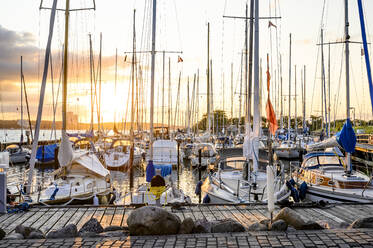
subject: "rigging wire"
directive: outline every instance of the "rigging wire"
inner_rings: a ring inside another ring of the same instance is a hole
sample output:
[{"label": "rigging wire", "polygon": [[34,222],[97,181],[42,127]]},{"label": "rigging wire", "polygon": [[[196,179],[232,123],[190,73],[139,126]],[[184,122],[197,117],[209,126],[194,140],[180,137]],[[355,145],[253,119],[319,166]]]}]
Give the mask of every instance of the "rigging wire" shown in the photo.
[{"label": "rigging wire", "polygon": [[[326,1],[324,0],[323,3],[321,19],[318,31],[318,33],[317,37],[318,37],[317,41],[319,44],[320,40],[321,30],[323,26],[325,14],[325,11]],[[317,74],[318,70],[317,67],[318,61],[320,54],[320,50],[321,50],[320,46],[318,46],[318,50],[316,59],[316,63],[315,68],[316,68],[314,76],[314,82],[313,86],[312,99],[314,99],[315,89],[317,78]],[[314,101],[311,102],[310,114],[312,113],[313,109],[313,103]],[[321,103],[320,104],[321,106]]]}]

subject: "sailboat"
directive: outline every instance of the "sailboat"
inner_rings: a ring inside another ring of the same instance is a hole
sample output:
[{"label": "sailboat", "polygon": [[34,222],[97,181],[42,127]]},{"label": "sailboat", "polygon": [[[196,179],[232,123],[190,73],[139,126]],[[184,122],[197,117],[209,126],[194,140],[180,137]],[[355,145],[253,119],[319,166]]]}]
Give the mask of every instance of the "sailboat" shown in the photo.
[{"label": "sailboat", "polygon": [[[61,143],[58,155],[58,160],[60,168],[53,172],[55,179],[52,185],[39,192],[38,203],[50,205],[53,204],[70,204],[96,201],[92,198],[99,198],[99,203],[107,203],[109,195],[112,193],[110,179],[110,173],[101,163],[93,152],[89,151],[73,150],[72,145],[66,132],[66,118],[67,96],[68,72],[68,41],[70,1],[66,0],[66,5],[65,34],[63,78],[62,120]],[[44,94],[40,94],[41,102],[40,100],[35,135],[31,159],[28,185],[31,191],[32,175],[35,164],[36,150],[40,128],[41,112]],[[43,76],[42,93],[44,93],[45,84],[48,67],[48,58],[50,53],[51,33],[49,36],[45,62],[46,64]],[[53,33],[53,27],[55,13],[57,4],[57,0],[54,0],[51,15],[51,28]]]},{"label": "sailboat", "polygon": [[[292,173],[294,180],[297,185],[307,189],[305,198],[314,201],[324,200],[331,202],[373,202],[373,191],[372,178],[358,171],[353,170],[351,162],[351,154],[355,149],[356,141],[356,137],[350,121],[349,73],[349,39],[348,0],[345,0],[345,42],[346,63],[346,82],[347,118],[342,130],[332,137],[318,143],[307,146],[307,150],[311,151],[306,155],[299,169]],[[361,1],[358,1],[365,53],[365,57],[369,55],[364,36],[365,32],[364,18]],[[335,150],[340,147],[346,152],[346,157]],[[370,67],[367,63],[369,84],[371,84],[370,71]],[[321,149],[323,152],[316,151]]]},{"label": "sailboat", "polygon": [[[248,120],[250,115],[250,107],[248,107],[248,113],[246,113],[246,134],[243,149],[243,153],[244,157],[239,157],[223,158],[217,161],[218,167],[218,171],[210,175],[205,181],[202,186],[202,190],[206,195],[204,202],[209,203],[247,203],[261,201],[265,201],[264,197],[266,188],[266,172],[259,170],[259,137],[260,131],[259,86],[259,0],[255,0],[255,9],[254,6],[254,0],[251,0],[251,20],[255,19],[255,43],[254,66],[254,109],[253,130],[251,130]],[[277,200],[285,199],[289,194],[288,190],[280,184],[279,178],[277,178]],[[248,7],[246,5],[246,18],[248,19],[247,11]],[[255,10],[255,18],[254,15],[254,8]]]},{"label": "sailboat", "polygon": [[21,108],[20,106],[21,112],[21,118],[20,122],[21,130],[21,136],[19,145],[17,144],[8,145],[5,149],[9,154],[9,158],[10,164],[12,164],[25,163],[29,161],[30,157],[30,152],[31,151],[26,148],[22,147],[23,139],[23,129],[24,125],[23,116],[23,89],[24,85],[23,68],[23,60],[21,55]]}]

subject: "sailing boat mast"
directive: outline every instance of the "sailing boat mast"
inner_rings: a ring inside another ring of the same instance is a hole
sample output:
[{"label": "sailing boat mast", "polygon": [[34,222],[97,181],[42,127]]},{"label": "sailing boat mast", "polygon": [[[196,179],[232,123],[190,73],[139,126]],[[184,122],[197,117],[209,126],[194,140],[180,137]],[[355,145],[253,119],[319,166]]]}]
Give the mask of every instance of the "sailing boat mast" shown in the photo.
[{"label": "sailing boat mast", "polygon": [[295,64],[295,91],[294,89],[295,93],[294,92],[295,96],[295,128],[294,126],[295,131],[295,135],[297,135],[297,125],[298,127],[297,123],[298,125],[297,118],[297,69]]},{"label": "sailing boat mast", "polygon": [[133,15],[133,51],[132,56],[131,77],[131,107],[131,115],[130,136],[131,147],[130,152],[130,189],[134,188],[133,187],[133,170],[134,150],[134,134],[135,104],[134,100],[135,90],[135,71],[136,55],[135,51],[136,47],[136,36],[135,25],[136,11],[134,8]]},{"label": "sailing boat mast", "polygon": [[168,60],[169,64],[169,78],[168,95],[168,103],[169,101],[168,108],[168,129],[171,130],[171,121],[172,109],[172,105],[171,88],[171,69],[170,56],[169,58],[169,62]]},{"label": "sailing boat mast", "polygon": [[282,85],[283,86],[282,69],[282,57],[280,53],[280,104],[281,102],[280,111],[280,128],[282,129],[284,128],[283,117],[283,89]]},{"label": "sailing boat mast", "polygon": [[[327,125],[328,120],[327,119],[327,115],[326,96],[326,91],[325,86],[326,88],[325,75],[324,61],[323,38],[323,29],[321,29],[321,83],[322,99],[321,97],[322,103],[322,133],[324,128],[324,126],[326,130],[328,126]],[[324,113],[325,111],[325,115],[324,117]]]},{"label": "sailing boat mast", "polygon": [[303,92],[302,90],[303,97],[303,129],[306,128],[306,103],[305,105],[306,99],[306,67],[304,64],[303,77]]},{"label": "sailing boat mast", "polygon": [[[45,93],[47,74],[48,76],[48,66],[49,58],[51,50],[51,45],[53,34],[53,30],[57,5],[57,0],[54,0],[53,2],[50,20],[50,30],[46,49],[43,75],[41,88],[39,102],[38,111],[35,129],[35,135],[32,146],[32,152],[30,160],[30,166],[28,178],[27,193],[31,193],[31,187],[32,183],[33,171],[35,165],[36,153],[38,144],[42,113]],[[68,13],[69,5],[69,0],[67,0],[66,5],[65,36],[65,49],[67,49],[67,41],[66,43],[67,38],[66,37],[68,33],[67,29],[69,12]],[[66,112],[65,115],[66,118]],[[65,76],[64,79],[65,81]]]},{"label": "sailing boat mast", "polygon": [[[117,49],[116,47],[115,63],[115,76],[114,91],[114,99],[116,99],[117,95],[116,97],[117,87]],[[114,130],[116,130],[116,107],[114,110]]]},{"label": "sailing boat mast", "polygon": [[330,123],[331,121],[330,116],[331,108],[330,103],[331,105],[330,96],[330,44],[329,42],[328,49],[328,136],[330,139],[331,133],[330,127],[331,129]]},{"label": "sailing boat mast", "polygon": [[[165,51],[162,52],[163,58],[163,68],[162,85],[162,114],[161,112],[162,120],[162,126],[164,126],[164,104],[165,92],[164,94],[165,88]],[[164,139],[164,132],[162,132],[162,139]]]},{"label": "sailing boat mast", "polygon": [[153,158],[153,136],[154,108],[154,87],[155,67],[155,55],[156,35],[156,1],[158,0],[153,0],[153,6],[152,27],[152,40],[151,61],[151,89],[150,110],[150,141],[149,145],[150,151],[150,159],[152,162]]},{"label": "sailing boat mast", "polygon": [[231,64],[231,125],[233,125],[233,109],[234,105],[233,104],[234,98],[233,96],[234,94],[233,89],[234,91],[233,86],[233,61]]},{"label": "sailing boat mast", "polygon": [[[349,31],[348,8],[348,0],[345,0],[345,47],[346,69],[345,67],[346,75],[346,116],[348,121],[350,118],[350,97],[349,82],[350,78],[349,71],[349,41],[350,38]],[[348,171],[346,171],[350,174],[352,170],[351,161],[351,154],[347,152],[347,165]]]},{"label": "sailing boat mast", "polygon": [[288,140],[290,140],[290,136],[291,120],[291,55],[292,41],[292,37],[291,32],[289,36],[290,41],[289,46],[289,95],[288,100],[289,98],[288,104],[289,108],[288,119]]},{"label": "sailing boat mast", "polygon": [[21,55],[21,63],[20,67],[21,79],[21,100],[20,98],[21,102],[21,131],[20,144],[20,148],[23,142],[23,82],[22,78],[23,74],[23,58]]},{"label": "sailing boat mast", "polygon": [[258,170],[259,147],[258,145],[260,133],[260,120],[259,99],[260,95],[259,90],[259,0],[255,0],[255,31],[254,40],[255,44],[254,61],[254,104],[253,129],[253,133],[255,138],[253,146],[254,146],[253,166],[254,178],[254,185],[256,182],[256,173]]},{"label": "sailing boat mast", "polygon": [[207,115],[208,125],[208,129],[207,129],[210,134],[211,131],[211,127],[210,110],[210,53],[209,49],[210,39],[210,23],[208,23],[207,41]]},{"label": "sailing boat mast", "polygon": [[241,121],[241,116],[242,100],[242,92],[243,70],[243,53],[241,53],[241,57],[240,74],[240,82],[239,99],[239,111],[238,120],[237,124],[238,134],[241,134],[241,125],[240,127]]},{"label": "sailing boat mast", "polygon": [[90,53],[90,77],[91,85],[90,89],[91,93],[91,117],[90,128],[90,132],[94,133],[93,132],[94,126],[93,128],[94,116],[94,98],[93,89],[93,85],[95,81],[94,76],[95,78],[94,71],[94,63],[93,54],[92,43],[91,34],[89,34]]}]

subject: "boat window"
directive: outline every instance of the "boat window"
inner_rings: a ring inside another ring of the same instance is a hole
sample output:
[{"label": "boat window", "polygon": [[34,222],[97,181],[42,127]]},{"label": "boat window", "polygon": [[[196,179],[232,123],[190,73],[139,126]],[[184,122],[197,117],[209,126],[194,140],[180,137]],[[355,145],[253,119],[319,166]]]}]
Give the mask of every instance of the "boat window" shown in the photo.
[{"label": "boat window", "polygon": [[224,165],[226,168],[227,169],[237,169],[242,170],[246,161],[226,161]]},{"label": "boat window", "polygon": [[317,157],[313,157],[309,159],[308,159],[305,164],[304,167],[312,167],[318,165],[318,162]]},{"label": "boat window", "polygon": [[322,165],[326,165],[326,164],[330,165],[331,164],[335,165],[335,164],[339,165],[340,163],[338,157],[334,156],[320,156],[319,159],[319,163]]}]

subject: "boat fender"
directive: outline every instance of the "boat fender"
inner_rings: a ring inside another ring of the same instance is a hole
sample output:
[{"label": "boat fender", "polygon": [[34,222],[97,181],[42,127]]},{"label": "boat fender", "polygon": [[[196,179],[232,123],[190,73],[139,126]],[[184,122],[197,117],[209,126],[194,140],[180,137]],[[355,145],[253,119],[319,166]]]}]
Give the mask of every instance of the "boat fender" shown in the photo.
[{"label": "boat fender", "polygon": [[196,195],[200,195],[201,193],[202,181],[199,181],[196,186],[195,193]]},{"label": "boat fender", "polygon": [[299,190],[299,196],[300,200],[304,201],[303,200],[305,199],[307,190],[308,187],[306,182],[304,182],[300,185]]},{"label": "boat fender", "polygon": [[58,185],[56,185],[55,189],[51,196],[49,200],[55,200],[55,197],[57,193],[59,190],[60,189],[56,186]]},{"label": "boat fender", "polygon": [[211,200],[208,194],[207,193],[203,199],[203,204],[207,204],[210,203]]},{"label": "boat fender", "polygon": [[93,198],[93,204],[94,206],[98,206],[99,204],[99,199],[96,194],[95,194]]}]

